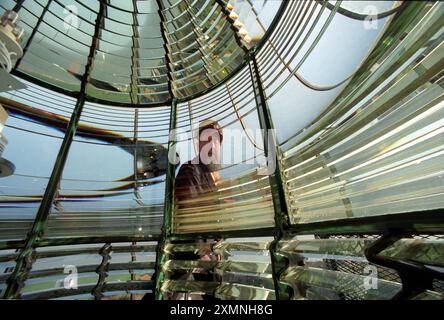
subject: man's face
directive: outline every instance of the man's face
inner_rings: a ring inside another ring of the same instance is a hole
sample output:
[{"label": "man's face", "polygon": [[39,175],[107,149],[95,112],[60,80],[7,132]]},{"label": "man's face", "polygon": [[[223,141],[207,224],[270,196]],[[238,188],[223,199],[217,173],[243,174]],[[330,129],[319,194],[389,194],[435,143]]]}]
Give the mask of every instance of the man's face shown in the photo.
[{"label": "man's face", "polygon": [[217,129],[211,128],[207,128],[202,130],[200,134],[199,145],[199,151],[200,161],[204,164],[220,164],[221,144],[221,137]]}]

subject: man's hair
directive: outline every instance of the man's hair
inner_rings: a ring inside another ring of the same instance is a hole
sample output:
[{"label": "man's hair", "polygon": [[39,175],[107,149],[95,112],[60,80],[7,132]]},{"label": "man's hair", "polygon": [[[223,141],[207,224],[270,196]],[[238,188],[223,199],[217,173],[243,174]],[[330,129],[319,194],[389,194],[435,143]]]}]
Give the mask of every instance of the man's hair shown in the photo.
[{"label": "man's hair", "polygon": [[205,120],[199,123],[198,134],[199,139],[202,132],[207,129],[214,129],[218,131],[220,138],[220,142],[222,142],[223,138],[223,132],[222,128],[216,120],[208,119]]}]

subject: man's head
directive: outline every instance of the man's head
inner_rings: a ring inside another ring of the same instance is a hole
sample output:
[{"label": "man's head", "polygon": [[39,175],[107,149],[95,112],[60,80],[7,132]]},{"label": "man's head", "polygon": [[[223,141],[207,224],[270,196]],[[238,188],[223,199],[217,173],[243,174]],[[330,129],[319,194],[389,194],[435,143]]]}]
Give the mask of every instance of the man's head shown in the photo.
[{"label": "man's head", "polygon": [[223,138],[223,134],[221,126],[214,120],[208,119],[200,122],[198,131],[199,141],[199,157],[201,162],[205,164],[220,164],[220,154],[221,146]]}]

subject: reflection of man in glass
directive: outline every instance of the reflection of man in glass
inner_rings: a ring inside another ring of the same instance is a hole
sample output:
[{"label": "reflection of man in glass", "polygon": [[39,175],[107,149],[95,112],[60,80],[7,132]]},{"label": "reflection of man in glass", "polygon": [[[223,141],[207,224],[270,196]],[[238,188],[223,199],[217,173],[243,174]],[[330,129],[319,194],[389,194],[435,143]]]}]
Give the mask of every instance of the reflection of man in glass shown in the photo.
[{"label": "reflection of man in glass", "polygon": [[[217,191],[217,185],[219,178],[217,171],[220,164],[221,145],[223,138],[223,134],[220,126],[215,120],[206,120],[200,123],[197,134],[198,138],[198,148],[199,154],[193,159],[182,165],[176,178],[175,191],[176,208],[193,208],[193,199],[199,200],[203,196]],[[198,259],[208,261],[214,260],[219,261],[220,257],[212,252],[211,248],[211,244],[216,242],[217,239],[200,240],[209,244],[208,246],[204,246],[197,254],[185,254],[175,258],[186,260],[194,260]],[[198,281],[217,281],[217,278],[213,272],[187,273],[176,272],[175,277],[182,279],[189,279],[191,277]],[[214,299],[213,297],[205,295],[201,299]],[[212,200],[208,200],[210,205],[218,205]],[[173,295],[172,299],[180,299],[179,295]],[[200,200],[198,204],[203,204]]]},{"label": "reflection of man in glass", "polygon": [[183,208],[189,206],[189,201],[186,203],[181,203],[182,201],[196,198],[209,192],[216,191],[216,185],[219,179],[218,173],[216,171],[220,164],[221,145],[223,138],[222,130],[219,124],[213,120],[206,120],[200,123],[198,131],[198,146],[199,154],[193,159],[182,165],[176,178],[175,195],[178,206]]}]

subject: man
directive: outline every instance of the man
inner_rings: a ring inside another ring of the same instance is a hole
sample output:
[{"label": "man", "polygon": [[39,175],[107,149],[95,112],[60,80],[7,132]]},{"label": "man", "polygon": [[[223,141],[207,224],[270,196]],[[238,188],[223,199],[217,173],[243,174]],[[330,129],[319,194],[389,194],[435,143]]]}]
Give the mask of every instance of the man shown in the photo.
[{"label": "man", "polygon": [[[192,160],[182,164],[176,177],[175,190],[175,203],[177,208],[194,207],[187,200],[204,195],[209,192],[213,192],[217,191],[217,183],[220,177],[215,170],[219,167],[220,161],[220,151],[223,138],[223,133],[219,124],[213,120],[206,120],[201,122],[197,131],[199,154]],[[212,252],[210,248],[212,243],[218,242],[214,240],[207,239],[200,242],[211,244],[197,254],[187,252],[174,254],[172,259],[181,260],[202,260],[206,261],[215,260],[219,261],[220,257]],[[196,273],[176,271],[170,275],[170,279],[177,279],[195,281],[218,281],[213,273]],[[168,296],[171,299],[183,299],[187,297],[180,293],[175,293]],[[149,300],[154,298],[154,294],[146,294],[142,300]],[[202,299],[216,299],[210,296],[203,296]]]},{"label": "man", "polygon": [[[198,138],[198,155],[192,160],[182,164],[176,177],[175,192],[175,198],[177,211],[182,208],[193,207],[192,201],[187,201],[204,195],[213,192],[217,192],[217,184],[220,179],[217,170],[220,165],[221,144],[223,140],[223,133],[219,124],[213,120],[206,120],[200,123],[197,134]],[[176,259],[185,260],[200,260],[209,261],[214,260],[219,261],[220,257],[212,252],[209,246],[203,246],[209,249],[203,249],[197,254],[184,253],[175,257]],[[191,273],[183,273],[177,272],[175,276],[176,278],[200,281],[218,281],[213,273],[194,273],[191,278]],[[200,243],[215,243],[217,240],[206,239]],[[215,299],[210,296],[203,296],[202,299]],[[179,298],[181,295],[173,295],[172,298]]]},{"label": "man", "polygon": [[219,179],[219,175],[216,171],[220,164],[220,151],[223,138],[222,130],[219,124],[213,120],[206,120],[200,123],[198,131],[198,155],[193,159],[182,165],[176,177],[175,193],[176,203],[179,207],[187,207],[188,205],[180,202],[217,190],[216,186]]}]

